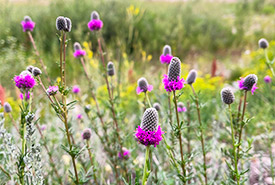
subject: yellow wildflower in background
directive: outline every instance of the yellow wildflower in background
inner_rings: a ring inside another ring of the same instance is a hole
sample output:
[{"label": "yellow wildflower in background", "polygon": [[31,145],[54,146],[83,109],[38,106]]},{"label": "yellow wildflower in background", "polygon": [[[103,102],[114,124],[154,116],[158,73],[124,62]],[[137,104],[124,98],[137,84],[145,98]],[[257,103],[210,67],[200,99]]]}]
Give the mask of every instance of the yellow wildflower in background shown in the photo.
[{"label": "yellow wildflower in background", "polygon": [[139,8],[135,8],[134,5],[130,5],[126,10],[129,15],[135,15],[135,16],[139,14],[140,10]]}]

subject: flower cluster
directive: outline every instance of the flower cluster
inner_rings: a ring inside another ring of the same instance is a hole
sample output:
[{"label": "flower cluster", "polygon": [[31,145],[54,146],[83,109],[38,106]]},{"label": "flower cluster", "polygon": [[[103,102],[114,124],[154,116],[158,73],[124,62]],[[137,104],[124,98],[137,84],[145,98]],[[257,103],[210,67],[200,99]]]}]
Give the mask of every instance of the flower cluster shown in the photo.
[{"label": "flower cluster", "polygon": [[74,54],[73,54],[75,58],[78,58],[86,55],[86,51],[84,49],[83,51],[81,45],[77,42],[75,42],[74,45]]},{"label": "flower cluster", "polygon": [[96,11],[93,11],[91,15],[91,20],[88,24],[88,28],[92,31],[96,31],[100,30],[103,26],[103,22],[100,20],[99,15]]},{"label": "flower cluster", "polygon": [[25,16],[23,21],[21,23],[22,27],[24,32],[29,31],[33,31],[33,30],[35,26],[35,22],[33,22],[31,18],[29,16]]},{"label": "flower cluster", "polygon": [[146,93],[147,91],[150,92],[153,90],[153,86],[148,84],[147,80],[145,79],[147,78],[142,77],[138,80],[137,84],[138,82],[138,88],[137,86],[136,92],[138,95],[143,92]]},{"label": "flower cluster", "polygon": [[246,78],[242,78],[240,79],[242,80],[238,81],[239,87],[241,90],[251,91],[252,95],[253,95],[256,89],[257,89],[259,88],[255,85],[257,85],[257,81],[258,79],[256,75],[255,74],[251,74],[245,77]]},{"label": "flower cluster", "polygon": [[31,74],[25,74],[27,75],[21,74],[19,76],[15,76],[14,79],[15,85],[21,90],[25,91],[25,90],[27,91],[33,88],[36,84],[35,80]]},{"label": "flower cluster", "polygon": [[165,63],[169,64],[171,60],[173,57],[171,53],[171,47],[169,45],[165,45],[163,49],[163,52],[161,56],[160,57],[160,62],[164,64]]},{"label": "flower cluster", "polygon": [[187,110],[187,109],[182,102],[179,102],[178,104],[177,111],[180,112],[186,112]]},{"label": "flower cluster", "polygon": [[49,86],[48,90],[47,88],[47,93],[50,97],[51,96],[55,95],[58,91],[59,90],[58,86]]}]

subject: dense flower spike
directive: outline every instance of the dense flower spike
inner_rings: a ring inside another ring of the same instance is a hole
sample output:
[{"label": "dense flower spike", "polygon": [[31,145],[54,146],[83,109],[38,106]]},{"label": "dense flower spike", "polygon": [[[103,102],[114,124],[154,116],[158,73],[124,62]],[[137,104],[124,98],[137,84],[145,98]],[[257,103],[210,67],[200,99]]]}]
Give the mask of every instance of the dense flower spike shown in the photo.
[{"label": "dense flower spike", "polygon": [[153,109],[154,108],[159,112],[161,109],[161,107],[159,103],[154,103],[153,105]]},{"label": "dense flower spike", "polygon": [[86,55],[86,51],[84,49],[83,51],[81,45],[77,42],[75,42],[74,45],[74,57],[77,58],[81,57]]},{"label": "dense flower spike", "polygon": [[37,76],[42,74],[42,72],[38,67],[34,67],[32,70],[32,72],[33,76]]},{"label": "dense flower spike", "polygon": [[180,102],[177,104],[178,106],[177,108],[178,112],[186,112],[187,110],[187,109],[182,102]]},{"label": "dense flower spike", "polygon": [[153,90],[153,86],[148,84],[147,80],[145,79],[147,78],[141,77],[137,82],[138,86],[136,90],[136,93],[139,94],[142,92],[146,93],[147,91],[151,92]]},{"label": "dense flower spike", "polygon": [[29,71],[26,71],[26,72],[22,74],[22,72],[19,76],[15,76],[14,79],[15,84],[20,90],[25,91],[25,90],[27,91],[31,89],[35,86],[36,83],[34,78],[29,74],[25,74]]},{"label": "dense flower spike", "polygon": [[149,108],[144,112],[141,124],[142,125],[137,127],[135,135],[137,140],[142,144],[146,146],[150,145],[154,145],[156,147],[162,139],[162,135],[163,133],[160,126],[156,126],[158,125],[158,113],[156,109],[154,108]]},{"label": "dense flower spike", "polygon": [[3,108],[4,106],[4,112],[9,113],[12,111],[11,105],[7,102],[5,102]]},{"label": "dense flower spike", "polygon": [[74,85],[72,89],[72,91],[74,94],[78,94],[80,91],[80,90],[79,86],[75,85]]},{"label": "dense flower spike", "polygon": [[47,88],[47,93],[50,97],[51,96],[55,95],[58,91],[59,90],[58,86],[49,86],[48,90]]},{"label": "dense flower spike", "polygon": [[268,75],[264,77],[265,84],[266,83],[271,83],[272,80],[270,76],[269,77]]},{"label": "dense flower spike", "polygon": [[163,52],[161,56],[160,55],[160,59],[161,63],[165,63],[169,64],[171,60],[173,57],[171,53],[171,47],[169,45],[165,45],[163,49]]},{"label": "dense flower spike", "polygon": [[69,32],[71,31],[72,23],[70,19],[66,17],[65,16],[66,25],[66,29],[65,27],[64,31]]},{"label": "dense flower spike", "polygon": [[168,71],[168,75],[164,75],[163,81],[164,87],[167,90],[165,91],[171,92],[173,91],[182,89],[184,86],[185,81],[182,77],[182,79],[180,79],[181,71],[181,62],[179,58],[175,57],[173,57],[170,64],[169,65]]},{"label": "dense flower spike", "polygon": [[88,28],[92,31],[96,31],[100,30],[103,26],[103,22],[100,20],[99,15],[96,11],[93,11],[91,15],[91,20],[88,24]]},{"label": "dense flower spike", "polygon": [[107,67],[107,72],[108,76],[114,76],[115,72],[115,68],[113,62],[109,61],[111,62],[108,62]]},{"label": "dense flower spike", "polygon": [[197,71],[193,69],[189,72],[189,73],[186,80],[187,84],[191,85],[192,84],[196,81],[197,75]]},{"label": "dense flower spike", "polygon": [[67,29],[67,22],[65,18],[66,17],[60,16],[58,18],[57,16],[56,23],[56,29],[60,31],[62,31],[63,29],[63,31]]},{"label": "dense flower spike", "polygon": [[251,91],[252,95],[253,95],[256,89],[258,89],[258,87],[256,86],[258,79],[256,75],[254,74],[249,74],[249,75],[244,78],[244,80],[242,77],[240,81],[238,81],[239,85],[239,87],[242,91],[243,90]]},{"label": "dense flower spike", "polygon": [[265,49],[269,46],[269,44],[267,40],[263,38],[259,40],[258,44],[260,48]]},{"label": "dense flower spike", "polygon": [[22,27],[24,32],[29,31],[33,31],[33,30],[35,26],[35,22],[33,22],[31,18],[29,16],[25,16],[23,21],[21,23]]},{"label": "dense flower spike", "polygon": [[231,89],[227,88],[223,88],[221,91],[221,97],[222,101],[226,104],[232,104],[234,102],[235,98],[235,97]]},{"label": "dense flower spike", "polygon": [[130,152],[127,148],[123,147],[122,150],[123,154],[122,155],[119,151],[118,155],[119,159],[128,159],[130,156]]},{"label": "dense flower spike", "polygon": [[89,128],[85,128],[87,129],[84,129],[81,135],[83,140],[89,140],[91,137],[91,129]]}]

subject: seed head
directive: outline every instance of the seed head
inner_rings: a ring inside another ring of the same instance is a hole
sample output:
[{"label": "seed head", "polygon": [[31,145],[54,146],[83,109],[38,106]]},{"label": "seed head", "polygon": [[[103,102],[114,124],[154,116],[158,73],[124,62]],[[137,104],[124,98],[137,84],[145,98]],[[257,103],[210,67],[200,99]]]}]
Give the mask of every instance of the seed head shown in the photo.
[{"label": "seed head", "polygon": [[32,20],[29,16],[25,16],[24,19],[25,22],[31,22]]},{"label": "seed head", "polygon": [[222,101],[226,104],[232,104],[234,102],[235,98],[235,97],[231,89],[227,88],[223,88],[221,92],[221,97]]},{"label": "seed head", "polygon": [[34,67],[30,65],[31,66],[29,66],[25,69],[31,73],[32,73]]},{"label": "seed head", "polygon": [[65,31],[67,27],[67,23],[66,19],[62,16],[58,16],[60,17],[57,17],[56,22],[56,26],[57,30],[62,31],[60,30],[64,30]]},{"label": "seed head", "polygon": [[97,11],[93,11],[91,14],[91,20],[95,20],[93,19],[99,20],[100,19],[99,15]]},{"label": "seed head", "polygon": [[107,66],[107,70],[108,76],[113,76],[115,73],[115,68],[113,62],[109,61],[111,62],[108,62]]},{"label": "seed head", "polygon": [[161,108],[160,104],[158,103],[154,103],[153,105],[153,109],[154,108],[159,112]]},{"label": "seed head", "polygon": [[38,67],[34,67],[32,71],[33,76],[35,76],[35,77],[42,74],[42,72]]},{"label": "seed head", "polygon": [[192,69],[189,73],[187,77],[187,80],[186,80],[189,85],[190,83],[190,85],[196,81],[197,73],[197,71],[193,69]]},{"label": "seed head", "polygon": [[146,109],[143,115],[141,125],[141,129],[145,131],[155,131],[157,130],[158,118],[158,113],[156,109],[154,108],[150,108]]},{"label": "seed head", "polygon": [[83,130],[82,135],[82,139],[85,140],[89,140],[91,137],[91,129],[89,128],[87,128]]},{"label": "seed head", "polygon": [[9,103],[7,102],[5,102],[4,105],[4,112],[9,113],[13,110],[12,109]]},{"label": "seed head", "polygon": [[181,73],[181,62],[179,58],[175,57],[173,57],[169,65],[168,72],[168,77],[169,81],[178,81],[178,77],[180,77]]},{"label": "seed head", "polygon": [[74,45],[74,49],[75,51],[80,50],[82,50],[82,48],[80,44],[81,43],[75,42]]},{"label": "seed head", "polygon": [[72,23],[70,19],[66,17],[65,16],[66,24],[66,29],[65,27],[64,31],[69,32],[71,31]]},{"label": "seed head", "polygon": [[171,47],[169,45],[165,45],[163,49],[163,55],[168,55],[166,54],[172,55],[171,52]]},{"label": "seed head", "polygon": [[259,40],[258,43],[259,47],[263,49],[266,49],[269,45],[268,41],[265,39],[263,38]]},{"label": "seed head", "polygon": [[255,83],[257,83],[258,78],[257,77],[255,74],[250,74],[244,78],[244,82],[243,83],[244,87],[246,87],[246,90],[250,91]]}]

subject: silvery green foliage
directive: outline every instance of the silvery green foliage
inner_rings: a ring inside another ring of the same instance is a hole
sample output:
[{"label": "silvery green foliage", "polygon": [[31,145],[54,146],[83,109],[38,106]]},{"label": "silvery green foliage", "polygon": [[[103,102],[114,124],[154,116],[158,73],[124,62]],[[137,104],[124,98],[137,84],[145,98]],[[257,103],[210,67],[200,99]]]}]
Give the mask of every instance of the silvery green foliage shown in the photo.
[{"label": "silvery green foliage", "polygon": [[146,109],[143,115],[141,125],[142,130],[147,131],[153,131],[157,130],[158,120],[158,113],[156,109],[154,108],[150,108]]},{"label": "silvery green foliage", "polygon": [[[6,130],[4,127],[4,123],[5,119],[2,117],[0,117],[0,165],[10,174],[11,178],[11,182],[14,182],[13,175],[17,174],[16,173],[16,168],[15,170],[16,165],[16,161],[17,155],[16,146],[14,145],[12,135],[6,131]],[[0,184],[6,184],[8,180],[7,176],[4,173],[3,175],[1,169],[0,171]]]},{"label": "silvery green foliage", "polygon": [[26,138],[28,147],[28,150],[25,157],[24,156],[24,161],[26,165],[25,172],[25,178],[26,182],[30,182],[32,184],[36,185],[43,184],[44,180],[42,170],[41,151],[41,146],[35,142],[35,137],[34,135],[35,131],[33,123],[32,123],[34,119],[35,114],[29,112],[26,116],[25,118],[26,122]]},{"label": "silvery green foliage", "polygon": [[181,62],[179,58],[175,57],[173,57],[169,65],[168,72],[168,77],[169,81],[177,81],[178,77],[180,77],[181,73]]},{"label": "silvery green foliage", "polygon": [[165,45],[163,49],[163,55],[167,55],[167,54],[171,55],[171,47],[169,45]]}]

